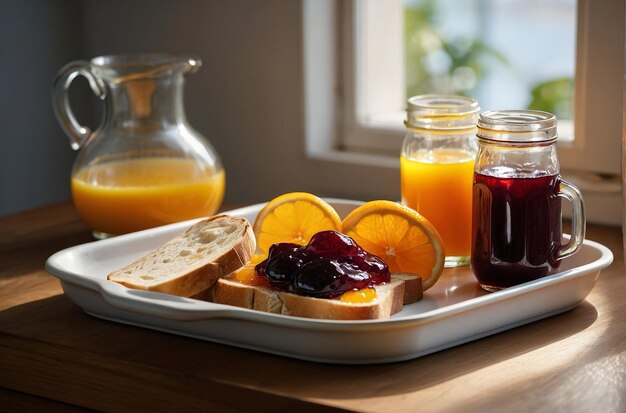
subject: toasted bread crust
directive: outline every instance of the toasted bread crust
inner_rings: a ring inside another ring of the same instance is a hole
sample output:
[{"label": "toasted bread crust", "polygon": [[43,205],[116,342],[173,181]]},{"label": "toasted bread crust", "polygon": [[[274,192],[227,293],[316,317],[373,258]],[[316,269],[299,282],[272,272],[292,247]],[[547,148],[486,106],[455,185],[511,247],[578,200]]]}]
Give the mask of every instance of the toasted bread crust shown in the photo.
[{"label": "toasted bread crust", "polygon": [[[377,293],[377,298],[374,302],[357,304],[344,302],[336,299],[323,299],[297,295],[265,287],[245,285],[237,281],[223,278],[219,280],[211,290],[209,301],[267,312],[301,317],[322,319],[347,320],[385,319],[398,312],[402,309],[405,299],[405,284],[415,282],[416,278],[421,290],[421,280],[414,276],[410,279],[404,276],[400,278],[393,277],[391,282],[376,287]],[[413,302],[417,301],[415,295],[411,295]]]},{"label": "toasted bread crust", "polygon": [[[248,221],[243,218],[237,218],[225,215],[217,215],[201,221],[195,224],[184,232],[160,247],[145,256],[125,267],[108,275],[107,279],[121,284],[129,288],[153,291],[187,297],[199,294],[213,286],[219,278],[238,269],[250,260],[256,248],[255,238],[251,226]],[[201,254],[198,259],[199,263],[184,270],[178,276],[166,278],[160,282],[146,282],[141,278],[141,274],[146,272],[142,267],[158,252],[166,252],[173,241],[183,239],[191,236],[192,232],[204,227],[210,228],[214,224],[218,225],[224,223],[231,225],[237,225],[237,233],[232,235],[235,240],[223,251],[213,252],[216,256],[209,261],[203,263]]]},{"label": "toasted bread crust", "polygon": [[403,304],[405,305],[417,302],[423,299],[423,291],[422,278],[418,275],[407,273],[392,273],[392,278],[398,280],[402,280],[405,282],[404,299]]}]

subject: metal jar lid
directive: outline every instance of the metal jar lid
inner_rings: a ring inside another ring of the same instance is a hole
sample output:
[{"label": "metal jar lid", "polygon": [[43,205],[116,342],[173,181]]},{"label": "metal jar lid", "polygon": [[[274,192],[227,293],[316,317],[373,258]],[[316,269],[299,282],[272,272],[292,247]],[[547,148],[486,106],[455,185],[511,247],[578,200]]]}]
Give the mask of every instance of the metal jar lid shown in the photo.
[{"label": "metal jar lid", "polygon": [[407,103],[407,119],[405,123],[408,128],[412,128],[438,130],[455,130],[473,128],[476,126],[477,117],[480,110],[477,101],[469,97],[452,95],[427,94],[410,97]]},{"label": "metal jar lid", "polygon": [[527,145],[548,144],[557,140],[557,121],[555,115],[548,112],[533,110],[502,110],[498,111],[488,111],[480,114],[478,121],[477,137],[486,140],[519,145]]}]

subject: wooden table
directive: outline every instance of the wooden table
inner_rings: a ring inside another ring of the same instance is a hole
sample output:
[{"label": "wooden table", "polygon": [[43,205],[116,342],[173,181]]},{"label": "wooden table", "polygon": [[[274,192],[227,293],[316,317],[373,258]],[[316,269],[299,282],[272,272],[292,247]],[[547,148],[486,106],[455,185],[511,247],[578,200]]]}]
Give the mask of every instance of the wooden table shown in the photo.
[{"label": "wooden table", "polygon": [[506,411],[511,412],[626,412],[626,274],[622,251],[621,231],[617,228],[589,226],[588,237],[609,247],[615,254],[614,263],[602,272],[598,283],[586,300],[572,311],[451,349],[407,362],[370,366],[339,366],[305,362],[104,321],[88,315],[63,295],[59,282],[44,271],[45,258],[58,250],[92,240],[89,231],[78,219],[70,204],[61,204],[0,218],[0,411],[53,409],[63,411],[90,409],[113,411],[125,410],[144,411],[198,410],[235,411],[323,411],[328,410],[458,412]]}]

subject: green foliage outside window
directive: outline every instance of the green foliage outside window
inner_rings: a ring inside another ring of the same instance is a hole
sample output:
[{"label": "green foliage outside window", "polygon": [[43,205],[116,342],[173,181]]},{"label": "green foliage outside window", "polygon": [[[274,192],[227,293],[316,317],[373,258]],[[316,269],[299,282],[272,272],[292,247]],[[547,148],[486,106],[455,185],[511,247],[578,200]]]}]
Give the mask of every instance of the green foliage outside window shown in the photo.
[{"label": "green foliage outside window", "polygon": [[[470,96],[491,65],[498,64],[513,70],[505,55],[479,39],[463,37],[449,38],[437,28],[435,19],[437,4],[437,0],[425,0],[417,4],[404,6],[404,33],[406,76],[406,91],[407,97],[428,93],[442,93]],[[534,86],[531,91],[531,99],[527,108],[547,111],[553,113],[562,119],[572,119],[573,78],[564,78],[546,80]]]},{"label": "green foliage outside window", "polygon": [[574,80],[568,76],[563,78],[549,80],[538,84],[532,88],[531,93],[532,97],[527,109],[543,110],[555,114],[558,119],[571,119],[573,112],[573,104]]}]

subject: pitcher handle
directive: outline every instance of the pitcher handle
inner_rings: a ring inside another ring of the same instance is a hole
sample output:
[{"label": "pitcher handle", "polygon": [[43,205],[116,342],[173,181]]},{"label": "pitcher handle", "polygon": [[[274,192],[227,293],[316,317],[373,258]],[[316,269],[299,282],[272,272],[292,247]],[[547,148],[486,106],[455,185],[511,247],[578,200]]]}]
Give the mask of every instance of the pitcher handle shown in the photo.
[{"label": "pitcher handle", "polygon": [[560,260],[576,253],[581,247],[585,237],[586,227],[585,208],[581,191],[574,185],[564,180],[561,180],[560,189],[557,196],[567,199],[572,203],[572,227],[570,239],[566,244],[558,247],[555,252],[555,259]]},{"label": "pitcher handle", "polygon": [[92,72],[90,63],[86,61],[75,61],[67,64],[60,70],[54,83],[53,90],[53,106],[55,114],[62,128],[70,139],[71,147],[75,150],[79,149],[92,133],[90,128],[81,125],[76,119],[70,105],[68,93],[69,88],[73,80],[79,75],[87,79],[93,92],[101,99],[104,100],[106,96],[106,88],[102,79],[97,76]]}]

